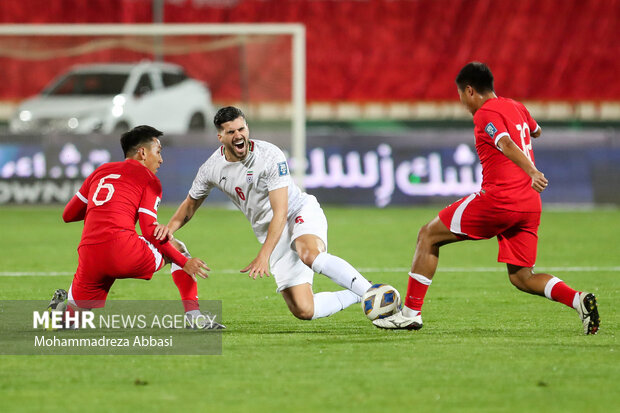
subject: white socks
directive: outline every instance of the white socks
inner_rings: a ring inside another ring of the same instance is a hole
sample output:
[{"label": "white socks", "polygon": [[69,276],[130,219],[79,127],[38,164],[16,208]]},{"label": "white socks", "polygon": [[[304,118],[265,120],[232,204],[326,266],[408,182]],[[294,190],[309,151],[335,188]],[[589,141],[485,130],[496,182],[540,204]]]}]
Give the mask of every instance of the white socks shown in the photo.
[{"label": "white socks", "polygon": [[367,280],[352,266],[346,261],[336,256],[330,254],[326,252],[322,252],[317,256],[312,264],[312,269],[316,272],[326,276],[339,285],[351,291],[361,297],[371,286],[371,283]]},{"label": "white socks", "polygon": [[312,317],[313,321],[315,319],[329,316],[344,309],[353,304],[361,302],[361,297],[348,290],[340,290],[342,291],[330,292],[322,292],[314,294],[314,313]]}]

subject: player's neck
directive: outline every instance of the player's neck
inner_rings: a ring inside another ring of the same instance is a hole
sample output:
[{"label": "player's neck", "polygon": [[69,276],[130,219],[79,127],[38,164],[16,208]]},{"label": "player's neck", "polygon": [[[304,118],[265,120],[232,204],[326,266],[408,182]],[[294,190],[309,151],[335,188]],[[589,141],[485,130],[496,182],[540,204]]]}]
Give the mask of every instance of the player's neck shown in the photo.
[{"label": "player's neck", "polygon": [[481,94],[477,94],[476,99],[476,105],[474,113],[484,105],[488,100],[497,98],[497,95],[493,92],[486,92],[488,93]]}]

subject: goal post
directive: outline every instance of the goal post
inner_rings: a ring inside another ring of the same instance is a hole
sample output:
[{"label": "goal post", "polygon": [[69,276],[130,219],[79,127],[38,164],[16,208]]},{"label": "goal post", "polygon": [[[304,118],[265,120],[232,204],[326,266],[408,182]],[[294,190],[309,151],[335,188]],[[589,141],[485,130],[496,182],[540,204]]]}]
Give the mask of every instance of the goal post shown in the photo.
[{"label": "goal post", "polygon": [[[282,110],[282,117],[290,117],[290,136],[291,157],[294,163],[291,168],[294,180],[302,187],[306,166],[306,54],[305,27],[301,24],[258,23],[256,24],[4,24],[0,25],[0,41],[16,38],[56,37],[60,38],[77,37],[104,37],[125,36],[152,39],[152,56],[159,56],[158,39],[164,39],[176,36],[234,36],[242,38],[246,36],[290,36],[290,97],[290,102],[283,106],[287,109]],[[0,59],[6,57],[1,52],[6,51],[6,47],[0,47]]]}]

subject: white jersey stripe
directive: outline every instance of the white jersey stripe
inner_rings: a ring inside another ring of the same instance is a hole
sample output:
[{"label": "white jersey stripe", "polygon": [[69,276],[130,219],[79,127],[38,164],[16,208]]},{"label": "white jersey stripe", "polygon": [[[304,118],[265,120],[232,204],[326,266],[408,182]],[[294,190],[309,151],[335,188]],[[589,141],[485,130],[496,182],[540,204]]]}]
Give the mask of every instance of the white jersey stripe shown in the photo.
[{"label": "white jersey stripe", "polygon": [[501,149],[498,145],[499,140],[504,136],[506,136],[510,137],[510,136],[507,132],[503,132],[501,133],[495,137],[495,141],[494,142],[496,147],[501,151]]},{"label": "white jersey stripe", "polygon": [[456,234],[466,235],[468,234],[463,233],[461,229],[461,221],[464,211],[469,203],[475,198],[477,194],[471,194],[459,205],[454,214],[451,221],[450,227],[450,231]]},{"label": "white jersey stripe", "polygon": [[77,197],[83,202],[87,204],[88,203],[88,199],[86,198],[78,191],[76,194]]},{"label": "white jersey stripe", "polygon": [[157,219],[157,214],[147,209],[143,208],[139,208],[138,211],[140,213],[144,213],[153,217],[156,219]]}]

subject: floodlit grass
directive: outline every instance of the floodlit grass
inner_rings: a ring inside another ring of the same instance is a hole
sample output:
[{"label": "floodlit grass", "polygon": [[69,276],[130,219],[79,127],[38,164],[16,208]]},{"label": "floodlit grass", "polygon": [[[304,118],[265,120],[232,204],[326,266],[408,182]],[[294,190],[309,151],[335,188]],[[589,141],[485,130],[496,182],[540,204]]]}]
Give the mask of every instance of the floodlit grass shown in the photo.
[{"label": "floodlit grass", "polygon": [[[576,289],[592,291],[598,295],[602,326],[598,336],[584,336],[576,313],[560,304],[522,293],[510,285],[504,265],[496,263],[497,245],[495,240],[454,244],[442,248],[440,266],[424,305],[424,328],[417,332],[377,330],[366,320],[357,304],[329,318],[309,322],[299,321],[290,314],[271,279],[249,280],[246,275],[229,272],[246,267],[260,248],[241,212],[206,207],[178,235],[195,255],[205,259],[213,270],[210,279],[199,281],[200,298],[222,300],[226,331],[223,335],[223,355],[214,356],[0,356],[0,388],[2,411],[181,411],[353,411],[520,412],[613,411],[620,405],[620,350],[617,343],[620,297],[620,249],[616,240],[620,211],[606,210],[543,213],[537,270],[549,269]],[[435,215],[438,209],[351,209],[326,207],[330,236],[329,250],[363,270],[371,281],[393,284],[403,295],[418,228]],[[81,224],[63,224],[60,208],[4,207],[0,209],[2,272],[70,272],[75,270]],[[68,288],[72,276],[0,276],[0,299],[48,299],[56,288]],[[178,293],[166,267],[150,281],[120,280],[113,286],[109,299],[177,299]],[[319,274],[315,278],[315,291],[335,290],[340,288]],[[174,209],[161,208],[160,219],[165,223]]]}]

